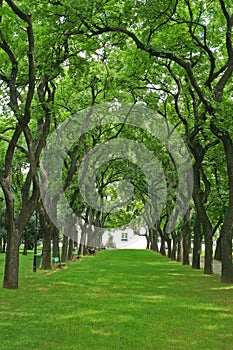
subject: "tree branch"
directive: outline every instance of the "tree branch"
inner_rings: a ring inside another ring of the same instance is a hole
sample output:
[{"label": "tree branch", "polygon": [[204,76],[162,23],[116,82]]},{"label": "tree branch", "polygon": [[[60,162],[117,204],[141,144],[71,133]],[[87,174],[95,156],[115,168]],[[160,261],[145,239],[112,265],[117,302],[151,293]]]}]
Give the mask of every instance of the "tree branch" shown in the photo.
[{"label": "tree branch", "polygon": [[[28,154],[27,150],[23,147],[19,145],[16,145],[16,148],[26,155],[28,155]],[[11,140],[6,137],[0,135],[0,140],[7,142],[9,144]]]},{"label": "tree branch", "polygon": [[221,102],[222,101],[223,91],[226,84],[233,72],[233,56],[232,35],[232,30],[233,20],[232,18],[227,11],[224,0],[219,0],[220,2],[221,8],[224,15],[226,19],[227,28],[226,31],[226,47],[228,54],[228,58],[227,67],[224,73],[218,82],[215,87],[214,93],[214,97],[217,102]]},{"label": "tree branch", "polygon": [[122,33],[126,35],[132,39],[135,43],[138,48],[148,53],[150,56],[160,58],[168,59],[173,61],[183,68],[187,74],[192,85],[206,109],[211,115],[213,111],[212,106],[206,98],[204,93],[201,89],[196,80],[190,63],[189,63],[170,52],[158,51],[150,47],[145,45],[134,33],[123,27],[119,26],[113,26],[107,25],[102,28],[96,25],[94,26],[95,30],[90,28],[90,26],[84,23],[91,32],[91,36],[102,34],[108,32],[113,32]]},{"label": "tree branch", "polygon": [[29,16],[23,13],[16,5],[12,0],[5,0],[6,2],[11,8],[16,15],[21,19],[30,25],[30,23]]}]

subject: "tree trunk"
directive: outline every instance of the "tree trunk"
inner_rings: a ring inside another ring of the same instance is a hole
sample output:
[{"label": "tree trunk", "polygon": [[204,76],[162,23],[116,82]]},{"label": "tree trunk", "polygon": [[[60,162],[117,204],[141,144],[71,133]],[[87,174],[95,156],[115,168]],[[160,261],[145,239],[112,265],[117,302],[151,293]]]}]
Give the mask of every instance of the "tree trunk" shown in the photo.
[{"label": "tree trunk", "polygon": [[193,168],[194,180],[193,197],[195,205],[196,211],[196,215],[200,218],[200,222],[204,235],[206,247],[205,252],[205,257],[204,274],[213,274],[213,267],[212,244],[212,232],[213,230],[204,205],[207,199],[209,191],[208,187],[209,183],[202,171],[202,178],[205,179],[205,188],[206,186],[205,192],[201,192],[200,187],[200,178],[202,163],[202,157],[195,152],[195,162]]},{"label": "tree trunk", "polygon": [[172,260],[176,260],[177,248],[178,239],[176,233],[172,233],[172,243],[171,258]]},{"label": "tree trunk", "polygon": [[165,239],[163,234],[160,235],[161,239],[160,253],[165,256],[166,254],[166,250]]},{"label": "tree trunk", "polygon": [[68,260],[71,261],[72,261],[73,255],[74,243],[73,239],[70,238],[69,240],[68,247]]},{"label": "tree trunk", "polygon": [[183,260],[182,258],[183,265],[189,265],[190,261],[189,260],[190,244],[190,238],[188,234],[185,234],[183,238]]},{"label": "tree trunk", "polygon": [[205,256],[204,273],[207,274],[213,274],[213,247],[212,234],[212,230],[208,232],[207,232],[205,236]]},{"label": "tree trunk", "polygon": [[41,269],[46,270],[50,270],[51,268],[51,238],[50,229],[45,230],[47,231],[43,231],[43,239],[42,256],[42,262]]},{"label": "tree trunk", "polygon": [[194,223],[194,233],[193,244],[192,263],[192,268],[195,269],[200,269],[200,265],[201,249],[201,244],[202,238],[200,217],[199,217],[198,213],[196,213]]},{"label": "tree trunk", "polygon": [[54,257],[58,257],[60,260],[60,256],[59,241],[59,231],[54,225],[52,231],[53,247],[52,256]]},{"label": "tree trunk", "polygon": [[51,227],[49,223],[48,222],[49,220],[47,215],[44,209],[42,202],[40,202],[38,206],[39,216],[40,225],[42,232],[43,239],[42,254],[42,262],[41,269],[46,270],[50,270],[51,268]]},{"label": "tree trunk", "polygon": [[216,245],[216,247],[214,257],[215,260],[222,261],[222,240],[221,235],[220,235],[217,240]]},{"label": "tree trunk", "polygon": [[79,247],[78,256],[81,257],[85,255],[86,253],[86,239],[87,233],[86,231],[82,231],[81,236]]},{"label": "tree trunk", "polygon": [[150,238],[148,234],[145,234],[146,242],[147,242],[146,247],[147,250],[151,249],[150,248],[150,242],[151,244],[150,239]]},{"label": "tree trunk", "polygon": [[227,217],[224,221],[224,223],[222,229],[222,272],[221,279],[223,283],[233,283],[233,275],[232,254],[232,226],[231,228],[232,222],[232,218],[230,217],[227,221]]},{"label": "tree trunk", "polygon": [[64,235],[63,236],[62,252],[61,257],[61,262],[65,262],[67,261],[68,245],[68,236]]},{"label": "tree trunk", "polygon": [[166,239],[168,251],[168,258],[171,258],[171,239],[169,238]]},{"label": "tree trunk", "polygon": [[86,253],[86,245],[87,235],[88,225],[85,221],[84,225],[81,226],[82,229],[81,234],[80,242],[79,246],[78,255],[80,257],[84,256]]},{"label": "tree trunk", "polygon": [[97,228],[99,229],[95,229],[96,233],[96,247],[101,247],[102,245],[102,238],[104,231],[102,228]]},{"label": "tree trunk", "polygon": [[3,237],[3,242],[2,253],[6,253],[6,249],[7,239],[5,234]]},{"label": "tree trunk", "polygon": [[227,132],[222,138],[223,143],[226,157],[228,178],[229,192],[229,205],[227,209],[227,213],[226,213],[221,231],[222,242],[222,271],[221,278],[222,282],[227,283],[233,283],[233,276],[232,253],[232,244],[233,222],[233,214],[232,216],[233,210],[233,145],[230,136]]},{"label": "tree trunk", "polygon": [[88,227],[87,232],[87,245],[88,247],[92,247],[95,248],[96,246],[96,239],[95,230],[92,230],[91,227]]},{"label": "tree trunk", "polygon": [[18,288],[18,284],[19,262],[19,253],[20,241],[21,235],[15,226],[16,225],[12,225],[11,231],[8,235],[6,252],[5,265],[5,271],[4,275],[3,288],[12,289],[16,289]]},{"label": "tree trunk", "polygon": [[[14,205],[14,199],[12,194],[8,187],[9,187],[9,183],[2,181],[2,187],[4,191],[6,202],[6,217],[7,239],[7,244],[4,276],[3,287],[10,289],[18,289],[19,258],[19,253],[20,241],[22,233],[32,214],[36,206],[39,194],[39,187],[34,188],[34,192],[30,199],[24,201],[20,211],[16,220],[14,216],[15,212]],[[25,200],[25,194],[23,190],[23,197]]]},{"label": "tree trunk", "polygon": [[177,236],[178,243],[177,252],[177,260],[178,262],[182,262],[183,260],[183,234],[181,230]]},{"label": "tree trunk", "polygon": [[151,249],[156,252],[159,252],[158,241],[158,232],[156,228],[152,228],[150,229],[151,239]]},{"label": "tree trunk", "polygon": [[67,260],[71,261],[73,257],[73,250],[74,246],[77,246],[78,242],[78,234],[76,228],[76,219],[72,214],[67,216],[66,221],[64,227],[63,241],[62,248],[62,253],[61,260],[62,262],[66,262]]},{"label": "tree trunk", "polygon": [[190,223],[192,215],[192,211],[190,207],[185,214],[184,219],[184,223],[182,228],[183,246],[183,255],[182,259],[183,265],[189,265],[189,257],[191,245],[191,236]]}]

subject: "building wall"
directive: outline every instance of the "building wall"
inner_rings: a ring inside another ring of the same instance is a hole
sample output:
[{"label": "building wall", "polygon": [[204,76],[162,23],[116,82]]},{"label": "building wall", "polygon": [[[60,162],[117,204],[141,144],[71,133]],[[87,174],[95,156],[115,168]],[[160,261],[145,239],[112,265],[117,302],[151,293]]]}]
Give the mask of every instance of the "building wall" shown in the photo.
[{"label": "building wall", "polygon": [[107,247],[107,248],[128,249],[146,249],[146,237],[137,235],[130,229],[127,230],[116,230],[108,232],[107,231],[103,234],[102,241],[103,245]]}]

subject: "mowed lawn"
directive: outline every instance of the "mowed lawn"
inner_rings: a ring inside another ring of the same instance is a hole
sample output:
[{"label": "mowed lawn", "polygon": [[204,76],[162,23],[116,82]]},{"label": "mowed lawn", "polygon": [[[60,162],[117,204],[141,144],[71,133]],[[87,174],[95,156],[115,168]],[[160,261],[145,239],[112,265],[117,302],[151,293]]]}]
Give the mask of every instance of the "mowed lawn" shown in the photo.
[{"label": "mowed lawn", "polygon": [[[178,349],[189,350],[233,350],[233,285],[225,285],[220,283],[220,276],[205,276],[202,271],[193,271],[190,266],[184,266],[150,251],[136,250],[100,251],[96,256],[85,256],[81,261],[68,264],[68,268],[54,271],[39,271],[33,274],[32,269],[33,254],[21,257],[20,280],[20,289],[12,291],[0,288],[0,350],[43,350],[48,349],[59,350],[147,350]],[[0,272],[2,281],[4,255],[0,255]]]}]

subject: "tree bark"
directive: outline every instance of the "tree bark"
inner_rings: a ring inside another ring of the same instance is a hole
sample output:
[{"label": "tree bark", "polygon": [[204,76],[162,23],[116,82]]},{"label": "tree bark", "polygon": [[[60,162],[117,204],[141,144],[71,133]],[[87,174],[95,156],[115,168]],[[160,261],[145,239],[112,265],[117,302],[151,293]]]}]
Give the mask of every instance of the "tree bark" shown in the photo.
[{"label": "tree bark", "polygon": [[47,230],[43,232],[43,239],[42,256],[42,262],[41,269],[46,270],[50,270],[51,268],[51,236],[50,231],[48,228]]},{"label": "tree bark", "polygon": [[166,253],[166,250],[165,239],[163,234],[160,235],[161,239],[161,243],[160,250],[161,255],[164,255],[165,257]]},{"label": "tree bark", "polygon": [[206,232],[205,239],[205,256],[204,273],[207,274],[213,274],[213,249],[212,232],[212,227],[211,229],[210,227],[208,232]]},{"label": "tree bark", "polygon": [[178,242],[177,253],[177,260],[178,262],[182,262],[183,260],[183,235],[182,230],[178,233],[177,238]]},{"label": "tree bark", "polygon": [[150,242],[151,244],[150,239],[150,238],[148,234],[146,232],[145,236],[147,244],[146,245],[146,249],[149,250],[150,248]]},{"label": "tree bark", "polygon": [[215,260],[222,261],[222,240],[221,235],[220,235],[217,240],[216,245],[216,247],[214,257]]},{"label": "tree bark", "polygon": [[3,287],[9,289],[17,289],[18,287],[19,262],[19,251],[21,234],[18,230],[16,226],[12,223],[11,230],[10,232],[8,228],[9,235],[8,233],[7,244],[6,252],[5,267],[5,271],[4,276]]},{"label": "tree bark", "polygon": [[191,245],[191,236],[190,223],[192,215],[192,213],[191,208],[189,208],[186,213],[184,217],[184,223],[182,228],[183,246],[183,255],[182,259],[183,265],[189,265],[189,257]]},{"label": "tree bark", "polygon": [[175,232],[173,232],[172,235],[172,243],[171,258],[172,260],[176,260],[177,252],[177,250],[178,238]]},{"label": "tree bark", "polygon": [[2,249],[1,253],[6,253],[6,249],[7,239],[5,234],[3,237],[3,242]]},{"label": "tree bark", "polygon": [[[202,164],[202,157],[204,156],[204,152],[200,153],[194,151],[195,157],[195,162],[193,168],[194,180],[193,197],[195,205],[196,211],[196,215],[200,218],[200,222],[204,234],[205,242],[205,255],[204,274],[213,274],[213,266],[212,235],[213,230],[204,205],[207,199],[208,193],[209,192],[206,187],[205,192],[201,192],[200,188],[200,179]],[[205,182],[208,182],[207,178]]]},{"label": "tree bark", "polygon": [[70,238],[69,240],[68,247],[68,260],[71,261],[72,261],[73,255],[74,243],[73,239]]},{"label": "tree bark", "polygon": [[151,249],[156,252],[159,252],[158,243],[158,236],[159,238],[158,232],[156,228],[152,228],[150,229],[151,241]]},{"label": "tree bark", "polygon": [[221,231],[222,242],[222,271],[221,278],[222,282],[227,283],[233,283],[233,275],[232,252],[232,245],[233,223],[233,214],[232,216],[233,210],[233,144],[230,136],[227,132],[222,138],[223,143],[226,157],[227,169],[228,176],[229,194],[229,205],[227,209],[227,213],[226,213]]},{"label": "tree bark", "polygon": [[66,262],[68,257],[68,240],[69,240],[67,235],[63,235],[62,251],[61,258],[61,262]]},{"label": "tree bark", "polygon": [[171,258],[172,249],[171,248],[171,241],[172,243],[171,238],[168,237],[166,240],[167,244],[168,254],[168,258]]},{"label": "tree bark", "polygon": [[48,221],[49,220],[46,213],[42,203],[41,200],[38,206],[39,216],[40,225],[42,232],[43,241],[42,252],[42,262],[41,269],[46,270],[50,270],[51,268],[51,229],[50,225]]},{"label": "tree bark", "polygon": [[53,225],[52,232],[52,239],[53,243],[52,248],[52,256],[54,257],[58,257],[60,260],[60,256],[59,241],[59,230],[54,226]]},{"label": "tree bark", "polygon": [[231,215],[230,217],[227,216],[224,221],[224,223],[222,229],[222,271],[221,278],[222,282],[227,283],[233,283],[233,275],[232,254],[232,219]]},{"label": "tree bark", "polygon": [[85,229],[83,231],[82,229],[80,243],[79,245],[78,256],[81,257],[85,255],[86,253],[86,241],[87,233]]},{"label": "tree bark", "polygon": [[212,118],[210,124],[211,130],[222,142],[224,147],[224,151],[226,159],[227,174],[228,178],[229,200],[229,204],[226,213],[224,217],[223,224],[220,232],[221,242],[222,266],[221,280],[225,283],[233,283],[233,275],[232,252],[232,245],[233,223],[233,170],[233,143],[230,135],[227,131],[223,131],[217,128],[214,122],[214,118]]},{"label": "tree bark", "polygon": [[193,244],[192,263],[192,268],[195,269],[200,269],[200,265],[201,249],[202,234],[201,230],[202,230],[200,219],[198,215],[198,213],[196,213],[194,221],[194,233]]}]

